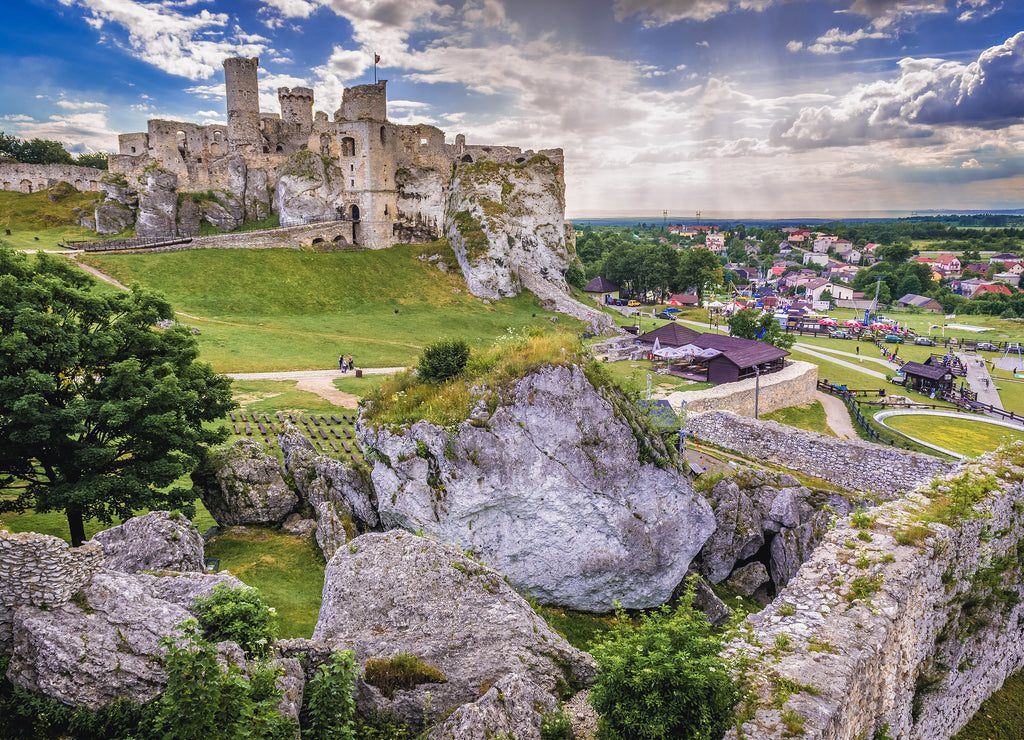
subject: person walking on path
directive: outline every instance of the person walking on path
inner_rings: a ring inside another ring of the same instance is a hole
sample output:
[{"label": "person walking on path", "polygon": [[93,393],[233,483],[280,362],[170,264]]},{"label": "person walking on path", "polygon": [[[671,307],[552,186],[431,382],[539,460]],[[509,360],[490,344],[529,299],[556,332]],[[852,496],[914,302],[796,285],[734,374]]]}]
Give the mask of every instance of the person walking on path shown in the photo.
[{"label": "person walking on path", "polygon": [[352,356],[348,354],[347,363],[349,369],[354,369],[354,361]]},{"label": "person walking on path", "polygon": [[860,358],[860,353],[859,344],[858,344],[855,349],[856,349],[856,353],[858,357],[859,362],[862,363],[863,361],[861,357]]},{"label": "person walking on path", "polygon": [[343,374],[347,372],[346,362],[344,352],[339,357],[339,368]]}]

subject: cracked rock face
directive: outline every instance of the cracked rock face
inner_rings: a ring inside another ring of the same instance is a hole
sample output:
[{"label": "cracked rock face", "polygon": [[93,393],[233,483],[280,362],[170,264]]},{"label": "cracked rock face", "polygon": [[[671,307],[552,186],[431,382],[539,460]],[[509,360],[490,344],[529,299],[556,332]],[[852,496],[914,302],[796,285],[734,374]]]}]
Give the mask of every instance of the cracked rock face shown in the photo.
[{"label": "cracked rock face", "polygon": [[438,540],[473,553],[509,578],[516,588],[545,602],[598,613],[612,610],[616,601],[626,608],[645,608],[666,602],[685,575],[689,564],[716,526],[711,508],[683,476],[640,459],[665,450],[658,438],[645,436],[632,403],[616,391],[596,391],[578,367],[545,368],[519,381],[511,397],[489,416],[462,423],[454,433],[422,421],[400,432],[374,428],[363,430],[364,445],[377,453],[372,475],[383,527],[423,531]]},{"label": "cracked rock face", "polygon": [[157,511],[129,519],[121,525],[97,533],[92,539],[102,545],[106,568],[131,573],[149,570],[191,572],[203,571],[204,548],[201,536],[189,520],[180,514],[173,518],[167,511]]},{"label": "cracked rock face", "polygon": [[371,658],[386,659],[404,652],[441,671],[446,681],[420,684],[413,688],[397,690],[390,700],[373,687],[359,682],[356,697],[361,710],[391,713],[416,728],[422,725],[425,712],[430,722],[464,704],[474,702],[510,673],[516,672],[547,693],[567,684],[589,684],[596,670],[589,656],[574,648],[550,628],[495,571],[436,541],[401,531],[363,534],[338,551],[327,565],[322,606],[312,640],[339,649],[351,648],[362,665]]},{"label": "cracked rock face", "polygon": [[299,505],[299,497],[285,483],[281,466],[276,459],[267,453],[259,442],[243,438],[230,447],[211,452],[209,456],[192,474],[193,482],[200,490],[203,503],[220,526],[269,525],[279,524]]}]

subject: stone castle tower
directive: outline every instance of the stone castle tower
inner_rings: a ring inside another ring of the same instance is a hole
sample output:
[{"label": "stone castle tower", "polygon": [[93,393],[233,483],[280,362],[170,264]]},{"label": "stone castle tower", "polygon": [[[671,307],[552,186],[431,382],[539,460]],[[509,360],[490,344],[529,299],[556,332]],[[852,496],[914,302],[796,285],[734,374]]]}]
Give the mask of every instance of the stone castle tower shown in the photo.
[{"label": "stone castle tower", "polygon": [[258,58],[232,58],[224,61],[225,87],[227,103],[227,121],[229,148],[230,152],[253,153],[258,150],[261,140],[259,98],[257,71],[259,62]]}]

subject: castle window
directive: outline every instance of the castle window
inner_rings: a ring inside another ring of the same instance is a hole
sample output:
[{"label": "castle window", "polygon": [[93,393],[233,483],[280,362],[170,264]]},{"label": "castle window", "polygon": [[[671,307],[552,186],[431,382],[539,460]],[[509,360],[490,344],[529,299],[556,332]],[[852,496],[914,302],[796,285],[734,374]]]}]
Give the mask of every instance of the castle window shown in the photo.
[{"label": "castle window", "polygon": [[202,163],[202,159],[201,157],[197,157],[197,163]]},{"label": "castle window", "polygon": [[350,172],[354,172],[354,164],[350,164]]},{"label": "castle window", "polygon": [[360,216],[360,212],[358,206],[353,204],[351,207],[351,220],[359,220]]},{"label": "castle window", "polygon": [[268,153],[270,152],[270,149],[268,145],[265,145],[263,148],[263,153],[267,154]]},{"label": "castle window", "polygon": [[180,151],[184,152],[187,148],[187,144],[186,135],[184,131],[180,130],[176,132],[176,139],[177,147]]},{"label": "castle window", "polygon": [[389,215],[389,210],[388,205],[385,204],[384,209],[384,214],[385,216]]},{"label": "castle window", "polygon": [[213,139],[215,143],[219,143],[222,141],[223,135],[220,130],[216,130],[213,135]]},{"label": "castle window", "polygon": [[131,149],[131,153],[136,153],[136,147],[132,146]]},{"label": "castle window", "polygon": [[278,153],[282,153],[283,151],[283,146],[279,144],[278,146],[277,144],[276,151]]},{"label": "castle window", "polygon": [[421,137],[420,140],[420,145],[425,147],[428,143],[428,139],[425,137]]},{"label": "castle window", "polygon": [[466,154],[461,158],[461,162],[466,163],[472,163],[473,161],[472,157],[468,154]]},{"label": "castle window", "polygon": [[383,126],[381,126],[380,131],[380,140],[382,145],[386,144],[386,128]]},{"label": "castle window", "polygon": [[355,156],[355,140],[351,137],[344,137],[341,142],[341,156]]},{"label": "castle window", "polygon": [[322,134],[320,138],[321,152],[322,155],[330,155],[330,136],[326,134]]}]

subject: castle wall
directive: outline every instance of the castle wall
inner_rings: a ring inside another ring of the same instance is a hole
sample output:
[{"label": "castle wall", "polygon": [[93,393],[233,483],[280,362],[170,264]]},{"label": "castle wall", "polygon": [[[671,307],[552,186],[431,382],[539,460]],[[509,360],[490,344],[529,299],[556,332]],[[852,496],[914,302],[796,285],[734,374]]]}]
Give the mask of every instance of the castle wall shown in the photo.
[{"label": "castle wall", "polygon": [[108,173],[98,169],[73,165],[56,164],[44,165],[16,163],[0,163],[0,189],[25,193],[36,192],[47,189],[62,181],[72,184],[80,191],[100,191],[100,180]]},{"label": "castle wall", "polygon": [[825,480],[848,490],[870,492],[886,497],[910,490],[924,481],[954,469],[956,465],[927,455],[858,440],[840,439],[768,421],[758,421],[726,411],[709,411],[689,416],[686,427],[699,439],[732,450],[756,460],[783,465],[799,472]]},{"label": "castle wall", "polygon": [[386,80],[381,80],[374,84],[358,85],[344,90],[341,106],[335,114],[335,121],[374,121],[381,122],[386,121]]},{"label": "castle wall", "polygon": [[278,91],[278,97],[281,109],[281,120],[307,128],[312,125],[313,119],[312,109],[314,96],[312,89],[301,87],[290,89],[282,86]]},{"label": "castle wall", "polygon": [[100,570],[103,560],[102,548],[97,544],[86,543],[77,548],[71,548],[60,538],[34,533],[11,533],[0,529],[0,654],[10,654],[13,637],[12,632],[13,614],[16,607],[22,604],[55,606],[66,602]]},{"label": "castle wall", "polygon": [[[882,736],[910,740],[945,740],[956,734],[1009,675],[1024,667],[1024,586],[1021,579],[1024,539],[1023,449],[1018,442],[1007,460],[991,452],[966,470],[964,482],[987,480],[996,487],[954,525],[931,524],[917,541],[900,544],[896,534],[920,523],[921,509],[932,504],[930,495],[953,493],[964,484],[945,478],[927,496],[917,493],[864,512],[875,521],[862,531],[841,520],[771,605],[746,619],[735,647],[754,657],[752,669],[762,703],[753,718],[725,737],[758,740],[791,736],[782,713],[788,712],[789,727],[802,722],[800,736],[812,740],[855,740]],[[788,699],[779,693],[784,685],[797,687]]]},{"label": "castle wall", "polygon": [[681,401],[686,401],[688,412],[693,413],[715,410],[728,411],[744,416],[754,417],[756,395],[758,414],[766,414],[784,408],[811,403],[815,400],[818,366],[811,363],[790,360],[781,371],[761,376],[759,381],[751,378],[699,391],[675,392],[668,397],[669,402],[678,409]]}]

